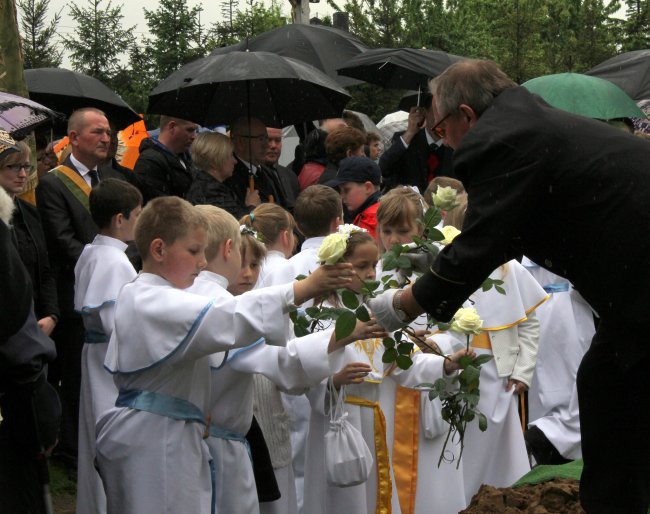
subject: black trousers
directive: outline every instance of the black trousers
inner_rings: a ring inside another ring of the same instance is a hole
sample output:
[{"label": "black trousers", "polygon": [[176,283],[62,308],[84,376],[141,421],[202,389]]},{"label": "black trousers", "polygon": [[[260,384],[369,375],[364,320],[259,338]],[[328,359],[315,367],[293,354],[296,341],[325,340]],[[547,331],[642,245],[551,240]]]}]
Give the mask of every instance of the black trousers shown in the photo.
[{"label": "black trousers", "polygon": [[56,388],[61,400],[62,408],[62,416],[59,442],[54,453],[65,457],[68,462],[76,462],[78,442],[78,420],[80,397],[81,369],[81,354],[84,342],[84,327],[81,318],[78,318],[61,318],[51,337],[55,341],[57,352],[57,357],[50,369],[48,376],[49,380]]},{"label": "black trousers", "polygon": [[626,330],[624,323],[610,323],[602,320],[589,350],[584,357],[579,369],[577,379],[584,467],[581,480],[580,495],[582,505],[588,514],[647,514],[650,496],[650,374],[648,368],[650,357],[648,337],[641,326],[636,330]]}]

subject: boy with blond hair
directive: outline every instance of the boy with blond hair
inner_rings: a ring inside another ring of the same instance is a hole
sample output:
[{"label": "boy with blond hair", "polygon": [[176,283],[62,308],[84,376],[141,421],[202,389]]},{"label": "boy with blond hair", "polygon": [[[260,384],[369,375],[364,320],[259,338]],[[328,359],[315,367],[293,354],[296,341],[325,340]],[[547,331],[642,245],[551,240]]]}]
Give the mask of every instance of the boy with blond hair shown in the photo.
[{"label": "boy with blond hair", "polygon": [[[333,331],[329,330],[288,341],[286,347],[268,346],[263,339],[246,341],[249,345],[235,352],[211,356],[211,399],[209,436],[206,440],[214,463],[216,476],[215,503],[216,512],[243,512],[254,514],[260,512],[252,467],[245,436],[250,427],[253,416],[253,380],[255,372],[264,375],[284,390],[302,389],[319,382],[341,366],[339,349],[355,338],[335,341]],[[226,287],[235,282],[241,268],[240,245],[240,227],[234,218],[222,209],[207,205],[197,207],[208,222],[208,234],[206,250],[207,265],[188,291],[208,297],[234,299]],[[336,276],[340,273],[339,266],[326,266],[318,269],[303,281],[303,285],[324,292],[333,290],[339,282]],[[358,331],[369,332],[374,325],[363,324]],[[279,330],[284,324],[284,320],[275,320]]]},{"label": "boy with blond hair", "polygon": [[103,367],[109,339],[113,330],[116,299],[122,287],[136,277],[136,272],[125,253],[127,242],[133,240],[135,223],[140,213],[143,199],[138,189],[124,181],[109,178],[102,181],[91,191],[89,199],[90,213],[99,230],[92,243],[85,246],[75,266],[75,287],[74,308],[81,314],[85,330],[85,342],[81,356],[81,377],[78,448],[77,514],[101,514],[106,512],[106,498],[101,480],[94,466],[95,452],[95,425],[100,415],[114,405],[118,392],[111,376]]},{"label": "boy with blond hair", "polygon": [[[209,451],[203,439],[210,396],[210,354],[245,345],[264,336],[268,344],[284,344],[284,327],[277,323],[293,305],[312,297],[308,284],[288,284],[251,293],[235,298],[209,298],[184,291],[205,267],[208,224],[200,211],[187,202],[176,197],[161,197],[153,200],[143,209],[135,229],[135,241],[143,260],[143,270],[137,278],[123,288],[117,299],[114,330],[108,347],[105,366],[113,375],[119,394],[114,407],[102,415],[97,425],[97,460],[106,491],[109,513],[132,514],[148,513],[211,512],[212,492]],[[337,275],[347,277],[350,270],[341,267]]]}]

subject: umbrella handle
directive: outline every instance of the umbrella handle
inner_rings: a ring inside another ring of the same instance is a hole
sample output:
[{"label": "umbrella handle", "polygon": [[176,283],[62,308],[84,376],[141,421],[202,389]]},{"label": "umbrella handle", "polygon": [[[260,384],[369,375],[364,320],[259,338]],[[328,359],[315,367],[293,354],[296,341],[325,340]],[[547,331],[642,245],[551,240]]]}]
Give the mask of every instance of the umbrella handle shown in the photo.
[{"label": "umbrella handle", "polygon": [[253,192],[254,190],[254,178],[251,174],[250,176],[249,174],[248,185],[250,192]]}]

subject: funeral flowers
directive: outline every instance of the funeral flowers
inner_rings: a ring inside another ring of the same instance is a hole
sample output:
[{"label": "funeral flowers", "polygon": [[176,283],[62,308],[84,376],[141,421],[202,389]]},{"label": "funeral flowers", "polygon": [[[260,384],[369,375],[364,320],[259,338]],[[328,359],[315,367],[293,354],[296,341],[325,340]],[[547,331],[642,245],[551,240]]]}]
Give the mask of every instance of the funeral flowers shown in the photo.
[{"label": "funeral flowers", "polygon": [[432,199],[433,205],[439,209],[443,210],[448,211],[457,206],[457,192],[455,188],[449,187],[438,187],[435,193],[432,193]]}]

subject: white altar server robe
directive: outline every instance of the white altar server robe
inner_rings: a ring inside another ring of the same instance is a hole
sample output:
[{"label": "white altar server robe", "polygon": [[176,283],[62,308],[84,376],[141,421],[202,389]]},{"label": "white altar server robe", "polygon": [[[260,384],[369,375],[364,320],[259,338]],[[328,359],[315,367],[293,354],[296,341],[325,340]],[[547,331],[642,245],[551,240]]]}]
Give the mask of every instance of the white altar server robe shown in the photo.
[{"label": "white altar server robe", "polygon": [[136,277],[136,272],[125,253],[127,244],[117,239],[98,234],[91,244],[85,246],[75,266],[75,310],[81,314],[86,332],[86,343],[82,349],[78,444],[77,498],[76,507],[77,514],[104,514],[106,510],[106,498],[101,480],[94,466],[95,454],[95,426],[100,414],[114,406],[118,392],[111,375],[103,366],[109,339],[113,330],[115,302],[121,288]]}]

